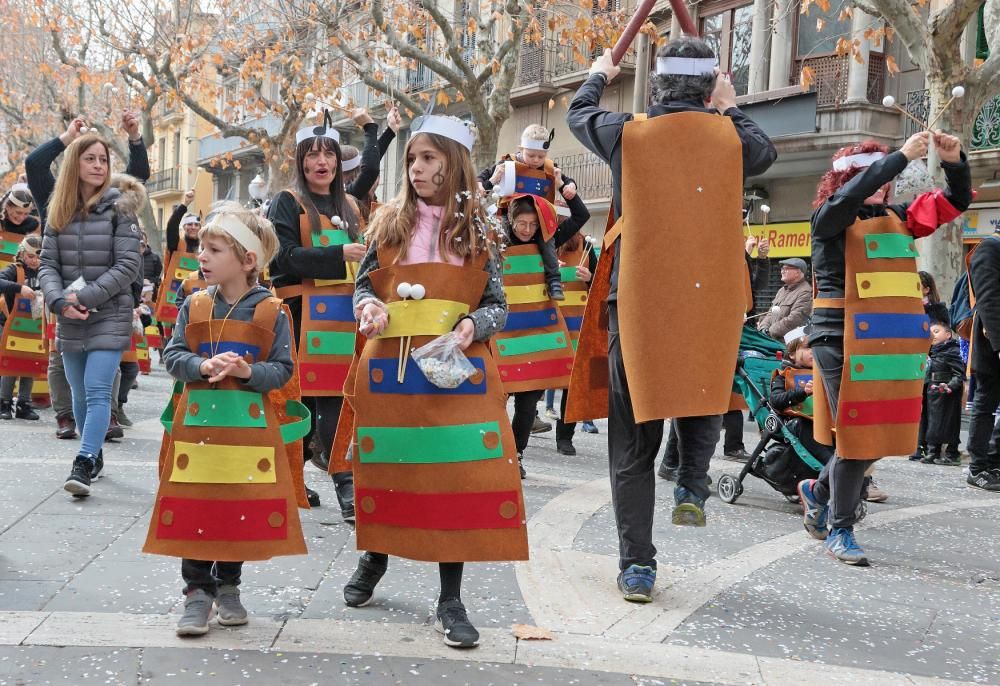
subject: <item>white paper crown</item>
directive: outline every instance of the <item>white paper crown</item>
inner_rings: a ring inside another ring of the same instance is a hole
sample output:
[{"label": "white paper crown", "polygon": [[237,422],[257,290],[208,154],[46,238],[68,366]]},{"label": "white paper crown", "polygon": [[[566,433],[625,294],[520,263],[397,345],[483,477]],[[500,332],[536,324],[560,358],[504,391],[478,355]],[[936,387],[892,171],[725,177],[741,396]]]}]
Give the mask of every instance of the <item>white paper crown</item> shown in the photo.
[{"label": "white paper crown", "polygon": [[16,191],[20,191],[30,193],[29,187],[27,183],[22,182],[20,183],[16,183],[11,186],[9,190],[12,192]]},{"label": "white paper crown", "polygon": [[543,151],[549,149],[554,138],[555,129],[552,129],[549,134],[547,140],[538,140],[521,137],[521,147],[527,149]]},{"label": "white paper crown", "polygon": [[801,326],[790,331],[784,336],[784,341],[786,345],[790,344],[793,341],[806,335],[805,332],[805,327]]},{"label": "white paper crown", "polygon": [[673,75],[696,76],[709,75],[714,73],[714,69],[718,66],[717,60],[712,58],[666,57],[659,57],[656,61],[656,73],[660,75]]},{"label": "white paper crown", "polygon": [[359,155],[355,157],[347,160],[342,161],[342,169],[344,172],[353,171],[361,166],[361,156]]},{"label": "white paper crown", "polygon": [[340,140],[339,132],[332,126],[332,118],[328,110],[324,110],[324,123],[320,126],[309,126],[299,129],[296,135],[296,145],[300,144],[304,141],[316,137],[321,137],[333,140],[339,144]]},{"label": "white paper crown", "polygon": [[853,154],[834,160],[833,165],[833,170],[838,171],[845,171],[853,167],[866,168],[870,166],[875,162],[880,160],[886,157],[886,153],[877,150],[876,152]]},{"label": "white paper crown", "polygon": [[470,152],[475,142],[475,136],[468,123],[447,116],[431,115],[425,115],[414,120],[411,134],[424,133],[437,134],[455,141],[467,148]]},{"label": "white paper crown", "polygon": [[181,221],[181,226],[185,226],[192,223],[199,223],[202,221],[198,215],[191,213],[189,213],[184,215]]}]

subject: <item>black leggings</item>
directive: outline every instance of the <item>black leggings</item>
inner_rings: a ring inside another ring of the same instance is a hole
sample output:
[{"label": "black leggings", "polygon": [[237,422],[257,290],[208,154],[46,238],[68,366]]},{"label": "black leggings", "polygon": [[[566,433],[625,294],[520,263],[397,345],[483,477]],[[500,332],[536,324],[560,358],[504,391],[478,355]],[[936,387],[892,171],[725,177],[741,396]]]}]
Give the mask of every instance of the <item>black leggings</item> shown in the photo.
[{"label": "black leggings", "polygon": [[511,422],[515,440],[515,446],[518,454],[523,454],[527,446],[537,411],[537,405],[545,391],[527,391],[512,394],[514,398],[514,415]]},{"label": "black leggings", "polygon": [[[439,571],[441,589],[438,603],[453,599],[461,600],[460,592],[464,567],[464,562],[440,562]],[[366,556],[373,562],[381,566],[387,567],[389,558],[387,554],[372,552],[366,552]]]},{"label": "black leggings", "polygon": [[343,397],[337,396],[307,396],[302,398],[312,415],[309,433],[304,437],[304,455],[305,461],[309,460],[312,452],[310,447],[313,437],[317,436],[321,453],[329,453],[332,447],[343,403]]}]

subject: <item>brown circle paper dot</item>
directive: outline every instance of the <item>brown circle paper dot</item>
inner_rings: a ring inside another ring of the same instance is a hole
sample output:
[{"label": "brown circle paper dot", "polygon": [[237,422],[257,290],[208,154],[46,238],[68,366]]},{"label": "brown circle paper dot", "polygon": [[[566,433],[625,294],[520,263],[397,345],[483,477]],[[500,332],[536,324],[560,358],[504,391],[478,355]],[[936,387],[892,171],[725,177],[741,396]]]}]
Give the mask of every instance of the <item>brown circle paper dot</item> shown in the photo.
[{"label": "brown circle paper dot", "polygon": [[870,327],[870,325],[867,321],[863,321],[858,324],[858,329],[862,331],[868,331]]},{"label": "brown circle paper dot", "polygon": [[254,358],[252,354],[248,352],[244,355],[244,359],[248,364],[252,364],[254,362]]},{"label": "brown circle paper dot", "polygon": [[373,497],[369,496],[365,496],[361,501],[361,508],[364,513],[370,514],[374,512],[376,508],[375,502]]},{"label": "brown circle paper dot", "polygon": [[929,331],[929,326],[930,326],[929,322],[925,321],[922,326],[922,327],[925,332],[928,331]]},{"label": "brown circle paper dot", "polygon": [[516,504],[512,501],[504,501],[499,507],[499,515],[505,519],[512,519],[517,514],[518,508]]},{"label": "brown circle paper dot", "polygon": [[562,345],[564,344],[564,340],[562,336],[557,336],[556,341],[556,342],[558,345]]},{"label": "brown circle paper dot", "polygon": [[189,455],[182,453],[176,457],[175,463],[178,469],[182,470],[186,469],[189,463]]},{"label": "brown circle paper dot", "polygon": [[268,516],[267,521],[270,526],[274,528],[278,528],[284,523],[285,519],[281,513],[277,512],[273,512]]},{"label": "brown circle paper dot", "polygon": [[502,344],[501,343],[498,347],[499,351],[502,352],[506,351],[506,346]]},{"label": "brown circle paper dot", "polygon": [[508,374],[507,370],[501,370],[501,376],[505,377],[509,375]]},{"label": "brown circle paper dot", "polygon": [[920,371],[924,371],[927,363],[923,362],[920,365]]},{"label": "brown circle paper dot", "polygon": [[174,513],[169,510],[161,512],[160,520],[163,525],[167,526],[171,526],[174,520]]},{"label": "brown circle paper dot", "polygon": [[322,246],[328,246],[330,242],[329,236],[323,235],[319,237],[319,241]]},{"label": "brown circle paper dot", "polygon": [[198,403],[193,403],[188,407],[189,414],[193,416],[197,416],[199,412],[200,408]]},{"label": "brown circle paper dot", "polygon": [[316,380],[316,373],[312,371],[308,371],[310,372],[307,372],[306,377],[309,382],[315,382]]},{"label": "brown circle paper dot", "polygon": [[367,453],[371,453],[375,448],[375,444],[373,438],[370,436],[366,436],[361,439],[360,445],[363,452]]},{"label": "brown circle paper dot", "polygon": [[375,369],[371,370],[371,380],[377,384],[382,382],[384,377],[383,369]]},{"label": "brown circle paper dot", "polygon": [[327,305],[321,302],[316,304],[315,309],[317,313],[325,313],[327,310]]},{"label": "brown circle paper dot", "polygon": [[878,242],[876,241],[872,241],[870,242],[869,243],[869,248],[874,251],[878,249]]},{"label": "brown circle paper dot", "polygon": [[473,375],[468,379],[472,384],[477,385],[481,384],[484,380],[485,376],[482,370],[477,369]]},{"label": "brown circle paper dot", "polygon": [[256,403],[251,403],[249,407],[248,412],[249,416],[254,419],[259,419],[261,415],[261,407]]},{"label": "brown circle paper dot", "polygon": [[504,266],[505,270],[509,270],[508,271],[512,269],[512,264],[508,262],[505,262]]},{"label": "brown circle paper dot", "polygon": [[852,409],[848,411],[848,416],[853,419],[857,418],[859,413],[857,409]]},{"label": "brown circle paper dot", "polygon": [[484,434],[483,439],[483,443],[486,448],[491,450],[495,448],[499,445],[500,441],[500,437],[498,433],[494,431],[489,431]]},{"label": "brown circle paper dot", "polygon": [[581,295],[581,300],[582,302],[586,302],[587,300],[587,294],[585,293]]},{"label": "brown circle paper dot", "polygon": [[554,311],[551,315],[550,313],[550,321],[556,321],[557,319],[557,315]]},{"label": "brown circle paper dot", "polygon": [[857,363],[855,366],[855,371],[859,373],[863,372],[865,368],[863,363]]},{"label": "brown circle paper dot", "polygon": [[314,348],[319,348],[321,344],[321,341],[319,337],[314,337],[311,339],[311,343]]},{"label": "brown circle paper dot", "polygon": [[265,473],[269,471],[271,467],[271,462],[267,458],[263,458],[257,463],[257,467],[260,472]]},{"label": "brown circle paper dot", "polygon": [[869,281],[865,280],[860,283],[862,289],[868,289],[872,286],[871,285]]}]

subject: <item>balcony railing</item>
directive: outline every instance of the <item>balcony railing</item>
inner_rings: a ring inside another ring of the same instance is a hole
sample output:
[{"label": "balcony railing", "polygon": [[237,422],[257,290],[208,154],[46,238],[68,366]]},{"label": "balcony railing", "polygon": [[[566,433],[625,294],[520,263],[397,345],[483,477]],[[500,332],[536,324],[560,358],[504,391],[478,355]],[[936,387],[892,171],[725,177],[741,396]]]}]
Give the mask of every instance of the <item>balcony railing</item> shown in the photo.
[{"label": "balcony railing", "polygon": [[554,160],[556,164],[566,176],[571,177],[577,184],[578,194],[589,202],[607,200],[611,197],[612,183],[610,166],[590,151],[558,158]]},{"label": "balcony railing", "polygon": [[176,190],[180,188],[179,179],[179,169],[171,169],[154,172],[150,177],[146,184],[146,189],[148,193],[154,193],[171,190]]},{"label": "balcony railing", "polygon": [[[526,45],[522,48],[515,87],[522,87],[539,84],[550,84],[552,80],[586,72],[594,60],[602,53],[603,49],[585,49],[581,51],[571,44],[561,44],[550,37],[539,44]],[[620,66],[627,68],[635,68],[635,55],[630,53],[623,58]]]},{"label": "balcony railing", "polygon": [[[979,112],[974,123],[970,145],[971,150],[990,150],[1000,148],[1000,93],[986,103]],[[907,112],[922,122],[927,122],[930,106],[929,92],[926,88],[908,92],[906,96],[905,108]],[[904,118],[904,137],[908,137],[917,131],[917,124],[908,118]]]},{"label": "balcony railing", "polygon": [[[435,87],[439,80],[431,70],[423,65],[418,65],[415,69],[399,68],[386,71],[382,81],[394,92],[414,94],[425,91]],[[383,106],[387,100],[391,100],[392,96],[372,88],[359,80],[342,87],[353,106],[358,107],[363,107],[370,110]]]},{"label": "balcony railing", "polygon": [[[237,136],[222,138],[215,134],[211,134],[201,138],[199,142],[199,159],[207,159],[230,152],[234,152],[250,144],[244,138]],[[280,132],[282,121],[277,116],[268,115],[263,117],[243,122],[243,126],[265,129],[270,136]]]},{"label": "balcony railing", "polygon": [[[814,78],[813,88],[817,93],[817,108],[835,107],[844,104],[848,98],[848,74],[853,57],[849,55],[829,55],[795,60],[791,86],[798,83],[803,66],[809,66],[813,70]],[[869,103],[880,103],[884,94],[886,71],[884,54],[871,52],[867,61],[868,75],[866,96]]]}]

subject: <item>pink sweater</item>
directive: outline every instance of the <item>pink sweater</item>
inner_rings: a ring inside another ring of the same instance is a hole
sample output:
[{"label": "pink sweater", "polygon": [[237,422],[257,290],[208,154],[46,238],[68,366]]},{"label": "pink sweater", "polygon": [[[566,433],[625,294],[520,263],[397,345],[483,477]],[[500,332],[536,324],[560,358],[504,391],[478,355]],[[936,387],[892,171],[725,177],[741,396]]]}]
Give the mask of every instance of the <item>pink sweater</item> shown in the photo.
[{"label": "pink sweater", "polygon": [[410,244],[406,256],[399,263],[405,265],[432,262],[443,262],[459,266],[464,265],[464,259],[450,252],[442,255],[440,250],[439,239],[439,229],[442,215],[444,208],[439,206],[429,206],[422,200],[418,200],[418,217],[416,225],[412,231]]}]

